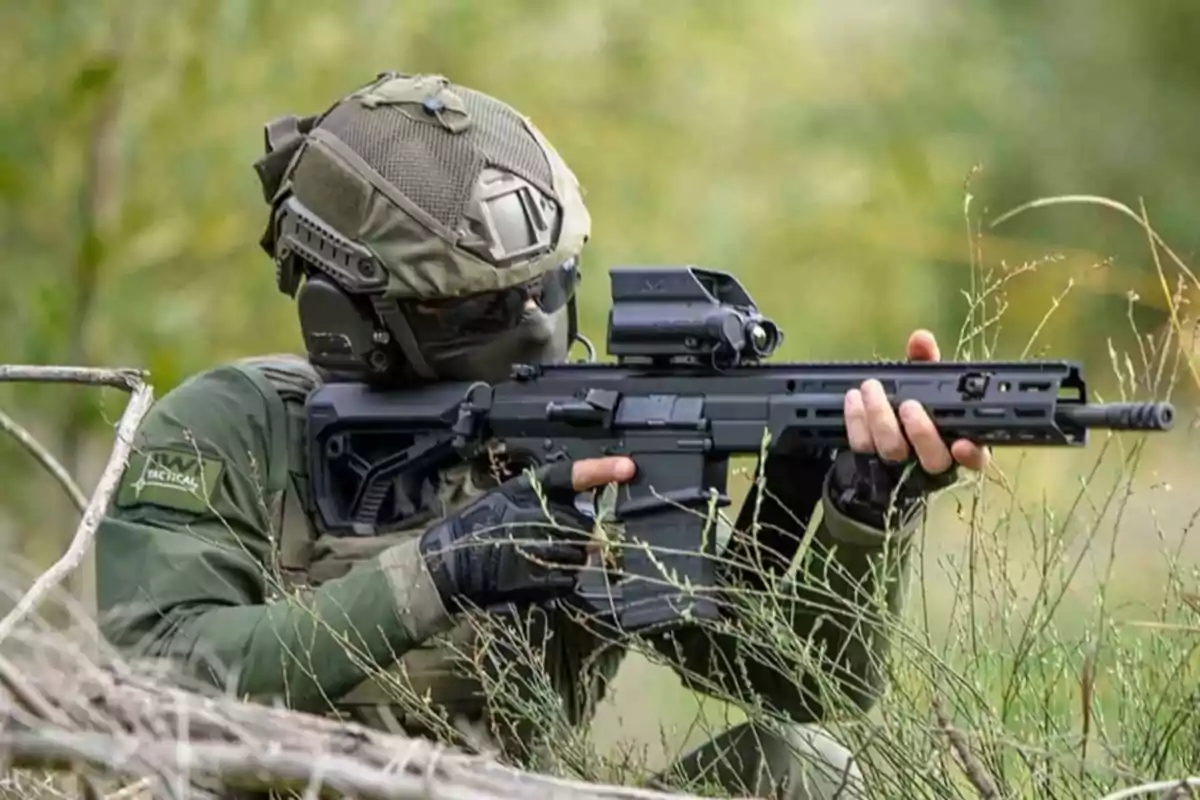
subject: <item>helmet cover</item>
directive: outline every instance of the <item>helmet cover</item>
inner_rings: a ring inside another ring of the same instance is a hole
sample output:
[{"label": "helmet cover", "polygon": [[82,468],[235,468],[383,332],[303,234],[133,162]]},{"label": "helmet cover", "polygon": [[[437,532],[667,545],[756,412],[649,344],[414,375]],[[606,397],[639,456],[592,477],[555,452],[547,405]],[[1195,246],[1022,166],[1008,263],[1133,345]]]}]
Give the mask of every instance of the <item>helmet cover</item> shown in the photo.
[{"label": "helmet cover", "polygon": [[498,100],[437,75],[386,75],[342,99],[315,121],[289,166],[276,198],[288,194],[337,233],[369,251],[387,276],[378,292],[395,301],[444,300],[509,288],[538,279],[577,256],[590,234],[590,220],[577,179],[551,145],[527,118]]}]

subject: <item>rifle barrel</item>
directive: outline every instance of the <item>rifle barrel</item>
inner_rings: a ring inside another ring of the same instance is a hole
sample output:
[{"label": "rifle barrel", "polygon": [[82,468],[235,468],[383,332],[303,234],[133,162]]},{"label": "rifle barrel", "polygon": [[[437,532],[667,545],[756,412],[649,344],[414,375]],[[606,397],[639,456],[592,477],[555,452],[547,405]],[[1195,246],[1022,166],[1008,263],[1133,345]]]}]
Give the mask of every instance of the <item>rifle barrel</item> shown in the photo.
[{"label": "rifle barrel", "polygon": [[1163,402],[1144,402],[1140,403],[1128,403],[1060,405],[1055,412],[1058,423],[1088,429],[1102,429],[1136,431],[1166,431],[1172,428],[1174,421],[1174,409],[1172,404]]}]

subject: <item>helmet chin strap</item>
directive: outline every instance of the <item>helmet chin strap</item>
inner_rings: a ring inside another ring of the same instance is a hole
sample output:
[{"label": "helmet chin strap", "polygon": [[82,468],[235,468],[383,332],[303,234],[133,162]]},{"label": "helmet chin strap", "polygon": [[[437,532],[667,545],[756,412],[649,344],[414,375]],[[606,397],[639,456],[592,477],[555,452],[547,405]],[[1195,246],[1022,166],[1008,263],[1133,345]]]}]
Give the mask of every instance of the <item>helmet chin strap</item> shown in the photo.
[{"label": "helmet chin strap", "polygon": [[578,330],[577,294],[572,294],[567,302],[568,308],[568,353],[576,341],[583,344],[588,354],[588,363],[594,363],[597,359],[597,352],[593,343]]},{"label": "helmet chin strap", "polygon": [[421,352],[413,332],[396,301],[377,296],[371,298],[375,312],[388,329],[413,370],[420,378],[432,381],[438,377]]}]

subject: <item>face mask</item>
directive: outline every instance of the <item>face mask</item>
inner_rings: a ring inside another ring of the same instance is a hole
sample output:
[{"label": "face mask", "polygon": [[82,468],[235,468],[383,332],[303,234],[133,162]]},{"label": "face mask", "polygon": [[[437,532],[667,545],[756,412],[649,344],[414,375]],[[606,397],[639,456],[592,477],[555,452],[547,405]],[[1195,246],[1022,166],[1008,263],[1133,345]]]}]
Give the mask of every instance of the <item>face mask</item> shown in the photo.
[{"label": "face mask", "polygon": [[513,365],[521,363],[532,364],[563,363],[567,358],[569,349],[568,334],[568,313],[564,306],[550,315],[536,307],[526,311],[520,323],[515,327],[503,332],[458,339],[452,342],[433,344],[421,347],[427,362],[441,380],[485,381],[491,383],[505,380],[510,376]]}]

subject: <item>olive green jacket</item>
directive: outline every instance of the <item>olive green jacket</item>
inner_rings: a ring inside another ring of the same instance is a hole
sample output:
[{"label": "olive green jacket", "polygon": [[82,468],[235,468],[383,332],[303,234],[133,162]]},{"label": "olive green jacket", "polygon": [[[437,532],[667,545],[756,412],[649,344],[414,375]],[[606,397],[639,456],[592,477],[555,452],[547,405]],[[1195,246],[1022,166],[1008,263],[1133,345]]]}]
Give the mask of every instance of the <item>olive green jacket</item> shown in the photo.
[{"label": "olive green jacket", "polygon": [[[254,699],[283,698],[296,709],[324,709],[364,680],[374,665],[384,666],[452,624],[417,553],[415,538],[394,546],[296,598],[278,592],[278,518],[296,461],[284,399],[258,368],[234,363],[196,375],[161,399],[142,424],[131,461],[96,539],[98,603],[104,636],[128,656],[170,658],[205,678]],[[761,529],[754,541],[736,535],[729,552],[782,552],[759,570],[725,570],[729,585],[761,590],[770,573],[786,570],[798,546],[807,554],[790,582],[791,598],[778,606],[796,634],[824,648],[824,669],[861,708],[872,704],[882,684],[880,663],[889,639],[878,614],[863,614],[871,596],[881,596],[888,611],[899,610],[907,568],[908,542],[920,518],[890,535],[849,520],[831,504],[826,486],[828,462],[797,464],[774,458],[767,463],[768,496],[760,504],[752,491],[736,528],[747,529],[754,509]],[[686,630],[677,635],[674,657],[699,676],[736,673],[734,691],[762,696],[800,722],[823,716],[812,675],[795,674],[770,658],[751,659],[748,669],[731,667],[731,660],[745,660],[748,649],[736,636]],[[823,519],[800,541],[813,506],[823,507]],[[712,691],[704,678],[695,688]]]}]

